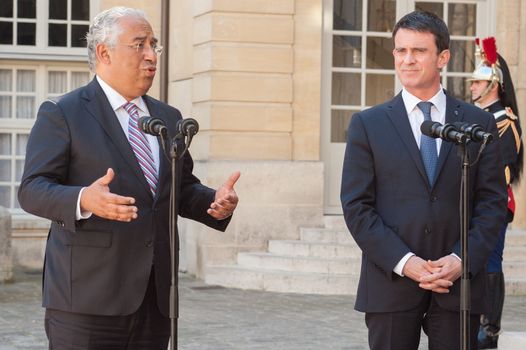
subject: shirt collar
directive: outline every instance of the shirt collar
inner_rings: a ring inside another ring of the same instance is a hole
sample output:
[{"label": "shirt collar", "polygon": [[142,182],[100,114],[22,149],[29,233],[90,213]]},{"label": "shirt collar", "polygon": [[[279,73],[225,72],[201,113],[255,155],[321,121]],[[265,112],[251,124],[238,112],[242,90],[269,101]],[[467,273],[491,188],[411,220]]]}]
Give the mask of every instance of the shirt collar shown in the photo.
[{"label": "shirt collar", "polygon": [[[96,76],[98,82],[107,97],[110,104],[113,110],[116,111],[129,101],[127,100],[101,78],[98,76]],[[141,96],[140,96],[128,102],[135,103],[134,104],[143,112],[146,113],[147,111],[144,101]]]},{"label": "shirt collar", "polygon": [[[428,101],[432,103],[441,115],[445,113],[446,105],[446,96],[441,85],[439,91],[431,98]],[[402,96],[406,110],[408,115],[414,110],[419,102],[423,101],[413,95],[404,88],[403,88],[402,92]]]}]

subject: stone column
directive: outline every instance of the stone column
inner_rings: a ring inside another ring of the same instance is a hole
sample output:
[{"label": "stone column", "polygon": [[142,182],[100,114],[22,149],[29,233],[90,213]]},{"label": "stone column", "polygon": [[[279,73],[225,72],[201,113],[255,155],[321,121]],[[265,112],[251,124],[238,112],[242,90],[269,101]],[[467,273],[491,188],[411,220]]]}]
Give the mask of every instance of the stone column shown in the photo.
[{"label": "stone column", "polygon": [[0,206],[0,283],[5,282],[11,280],[12,276],[12,267],[11,244],[11,216],[9,212],[6,208]]}]

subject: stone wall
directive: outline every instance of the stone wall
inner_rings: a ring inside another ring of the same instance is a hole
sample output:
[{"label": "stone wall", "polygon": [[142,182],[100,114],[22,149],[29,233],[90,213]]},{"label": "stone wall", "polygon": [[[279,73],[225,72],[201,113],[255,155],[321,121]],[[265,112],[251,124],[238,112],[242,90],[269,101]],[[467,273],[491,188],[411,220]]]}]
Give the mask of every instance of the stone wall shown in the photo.
[{"label": "stone wall", "polygon": [[0,283],[5,282],[11,280],[12,276],[12,271],[13,263],[12,265],[11,244],[11,216],[9,212],[6,208],[0,206]]},{"label": "stone wall", "polygon": [[[526,1],[516,0],[509,0],[505,1],[498,1],[497,6],[497,25],[496,38],[498,50],[506,60],[508,64],[515,88],[523,134],[523,141],[526,141],[525,135],[526,125]],[[526,228],[526,184],[523,171],[523,178],[520,184],[515,187],[516,211],[515,218],[512,224],[512,228]]]},{"label": "stone wall", "polygon": [[269,239],[297,239],[300,226],[318,226],[322,224],[323,204],[323,164],[320,160],[320,115],[322,0],[177,0],[171,2],[170,71],[170,104],[180,109],[184,116],[196,118],[200,124],[199,134],[195,137],[191,149],[196,165],[195,172],[206,185],[216,188],[235,170],[241,170],[241,177],[236,187],[240,200],[239,206],[227,231],[220,233],[193,222],[181,220],[181,268],[200,276],[207,264],[233,262],[240,251],[264,250]]}]

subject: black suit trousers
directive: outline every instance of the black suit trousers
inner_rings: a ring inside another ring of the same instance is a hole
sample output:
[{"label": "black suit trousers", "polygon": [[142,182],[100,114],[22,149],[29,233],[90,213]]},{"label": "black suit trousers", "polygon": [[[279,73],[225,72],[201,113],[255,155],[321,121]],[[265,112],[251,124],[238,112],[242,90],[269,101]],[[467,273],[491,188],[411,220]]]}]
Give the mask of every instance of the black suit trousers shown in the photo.
[{"label": "black suit trousers", "polygon": [[[437,304],[433,293],[429,292],[417,307],[407,311],[384,313],[366,313],[365,318],[369,333],[369,345],[371,350],[418,350],[422,328],[428,337],[429,350],[460,350],[460,313],[443,309]],[[470,326],[470,350],[477,350],[477,334],[480,315],[471,314],[469,322]]]},{"label": "black suit trousers", "polygon": [[120,316],[102,316],[73,313],[50,309],[46,309],[45,318],[45,328],[50,350],[167,350],[170,333],[170,319],[160,313],[157,302],[154,273],[152,269],[146,293],[143,301],[138,310],[130,315]]}]

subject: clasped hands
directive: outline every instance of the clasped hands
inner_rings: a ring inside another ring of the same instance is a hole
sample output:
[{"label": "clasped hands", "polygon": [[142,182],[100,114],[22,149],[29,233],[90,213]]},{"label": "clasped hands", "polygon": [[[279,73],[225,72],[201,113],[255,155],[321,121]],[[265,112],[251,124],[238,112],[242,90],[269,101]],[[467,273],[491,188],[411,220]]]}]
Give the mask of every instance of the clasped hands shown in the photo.
[{"label": "clasped hands", "polygon": [[[91,185],[85,188],[81,196],[80,203],[81,212],[90,212],[100,217],[112,220],[127,222],[137,218],[137,209],[134,198],[115,194],[110,192],[109,185],[115,176],[113,169],[109,168],[106,174],[92,183]],[[236,170],[229,178],[216,192],[214,201],[206,212],[216,219],[221,220],[231,216],[236,207],[238,202],[238,197],[234,189],[234,185],[240,176],[240,172]]]},{"label": "clasped hands", "polygon": [[419,283],[420,288],[432,291],[438,293],[449,293],[449,289],[453,284],[461,275],[461,261],[456,256],[448,255],[434,261],[430,260],[426,261],[416,255],[408,259],[403,269],[403,275]]}]

